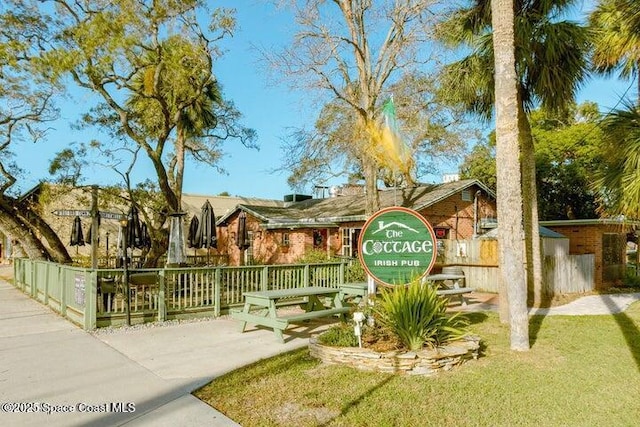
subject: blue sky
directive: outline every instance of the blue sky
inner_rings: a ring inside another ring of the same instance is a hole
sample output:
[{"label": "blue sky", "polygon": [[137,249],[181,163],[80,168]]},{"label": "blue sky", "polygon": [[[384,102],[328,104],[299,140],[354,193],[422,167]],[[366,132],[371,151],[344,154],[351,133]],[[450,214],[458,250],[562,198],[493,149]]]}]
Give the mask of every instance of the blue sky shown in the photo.
[{"label": "blue sky", "polygon": [[[285,154],[281,152],[281,140],[287,133],[288,128],[301,127],[315,119],[310,106],[306,103],[309,94],[289,91],[285,84],[278,86],[271,84],[264,75],[264,69],[257,63],[258,55],[251,47],[256,44],[266,48],[276,48],[287,42],[293,31],[293,21],[290,14],[275,9],[266,2],[257,0],[225,1],[215,3],[237,8],[238,28],[234,37],[223,44],[228,53],[214,65],[214,70],[223,86],[224,95],[233,101],[244,116],[243,125],[257,130],[259,150],[248,149],[238,142],[227,142],[221,166],[228,172],[225,176],[214,169],[202,166],[189,166],[186,171],[184,193],[215,195],[224,191],[241,196],[280,199],[286,194],[293,193],[286,183],[287,173],[270,173],[273,169],[279,167]],[[20,187],[23,192],[42,179],[48,179],[48,163],[65,144],[74,141],[87,141],[94,137],[71,129],[70,125],[88,102],[84,94],[78,94],[69,102],[62,106],[62,117],[52,127],[46,142],[20,144],[15,148],[18,164],[29,172],[27,179]],[[606,79],[597,78],[587,83],[578,95],[578,102],[589,100],[598,102],[602,111],[607,111],[617,105],[620,98],[631,82],[621,82],[614,78]],[[107,184],[117,182],[118,177],[108,170],[95,168],[85,184]],[[140,169],[136,178],[153,177],[153,170],[148,166]],[[442,170],[441,173],[456,172],[456,165],[451,165],[449,170]],[[439,176],[428,177],[426,181],[439,182]],[[633,85],[627,95],[632,97],[636,95]],[[317,183],[333,185],[341,183],[336,180],[328,183]],[[304,192],[311,194],[312,188],[307,188]]]}]

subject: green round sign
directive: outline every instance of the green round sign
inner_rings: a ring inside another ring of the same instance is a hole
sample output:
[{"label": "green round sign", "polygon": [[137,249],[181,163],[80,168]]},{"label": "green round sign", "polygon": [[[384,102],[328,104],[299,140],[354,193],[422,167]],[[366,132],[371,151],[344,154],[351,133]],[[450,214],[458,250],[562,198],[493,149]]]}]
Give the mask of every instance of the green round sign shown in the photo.
[{"label": "green round sign", "polygon": [[412,280],[426,275],[432,268],[436,258],[436,238],[432,226],[416,211],[401,207],[391,207],[379,211],[365,222],[359,238],[359,258],[367,273],[382,284],[391,285],[406,284]]}]

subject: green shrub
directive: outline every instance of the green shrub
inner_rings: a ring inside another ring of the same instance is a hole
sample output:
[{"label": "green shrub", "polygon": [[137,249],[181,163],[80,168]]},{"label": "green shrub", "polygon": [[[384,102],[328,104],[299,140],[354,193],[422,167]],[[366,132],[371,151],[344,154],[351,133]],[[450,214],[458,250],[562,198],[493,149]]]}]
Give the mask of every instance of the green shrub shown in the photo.
[{"label": "green shrub", "polygon": [[361,263],[357,260],[352,260],[347,266],[345,276],[345,282],[349,283],[358,282],[366,282],[366,276],[365,271]]},{"label": "green shrub", "polygon": [[446,313],[446,300],[437,295],[435,287],[428,283],[422,284],[417,280],[406,286],[396,286],[391,289],[383,289],[374,307],[376,321],[386,327],[394,333],[404,345],[412,351],[421,350],[424,346],[436,347],[450,341],[460,338],[466,334],[467,321],[460,313],[450,314]]},{"label": "green shrub", "polygon": [[318,249],[312,249],[308,250],[297,259],[296,258],[295,263],[300,264],[316,264],[334,262],[337,260],[335,258],[327,257],[327,251]]},{"label": "green shrub", "polygon": [[321,344],[339,347],[358,347],[358,339],[352,325],[345,323],[340,324],[332,327],[320,335],[319,334],[318,340]]},{"label": "green shrub", "polygon": [[640,287],[640,276],[635,275],[635,272],[632,273],[628,272],[627,273],[624,281],[624,285],[627,287],[636,288]]}]

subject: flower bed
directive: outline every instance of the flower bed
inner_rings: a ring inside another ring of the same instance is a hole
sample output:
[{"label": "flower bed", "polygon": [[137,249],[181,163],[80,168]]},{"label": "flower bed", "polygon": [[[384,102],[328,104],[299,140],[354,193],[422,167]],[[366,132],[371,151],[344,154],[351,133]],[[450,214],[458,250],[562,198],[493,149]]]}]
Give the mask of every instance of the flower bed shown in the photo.
[{"label": "flower bed", "polygon": [[351,347],[337,347],[321,344],[316,336],[312,336],[309,343],[310,354],[328,364],[340,364],[350,366],[361,370],[419,375],[434,375],[441,371],[447,371],[467,360],[478,358],[480,337],[470,336],[465,338],[434,349],[425,349],[413,352],[405,351],[396,351],[378,352],[367,348]]}]

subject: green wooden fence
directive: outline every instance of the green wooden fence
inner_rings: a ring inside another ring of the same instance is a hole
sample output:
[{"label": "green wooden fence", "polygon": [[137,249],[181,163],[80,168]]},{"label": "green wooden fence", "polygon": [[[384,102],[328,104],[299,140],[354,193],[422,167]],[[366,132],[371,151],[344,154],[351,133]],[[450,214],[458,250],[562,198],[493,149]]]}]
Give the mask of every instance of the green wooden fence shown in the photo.
[{"label": "green wooden fence", "polygon": [[[244,292],[260,290],[285,289],[309,286],[338,287],[354,275],[347,261],[334,263],[248,266],[238,267],[211,267],[144,269],[129,270],[130,303],[129,316],[132,324],[147,322],[208,316],[218,316],[228,312],[229,308],[242,306]],[[14,261],[14,285],[29,295],[85,329],[89,330],[99,327],[125,324],[127,315],[124,269],[90,269],[22,258]]]}]

